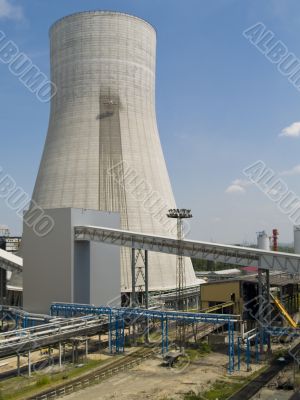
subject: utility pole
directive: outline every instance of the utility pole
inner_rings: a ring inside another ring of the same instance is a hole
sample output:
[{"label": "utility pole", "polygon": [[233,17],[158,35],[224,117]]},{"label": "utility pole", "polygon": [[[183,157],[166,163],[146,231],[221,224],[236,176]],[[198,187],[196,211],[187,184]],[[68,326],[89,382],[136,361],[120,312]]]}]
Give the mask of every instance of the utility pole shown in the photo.
[{"label": "utility pole", "polygon": [[[184,300],[184,294],[186,286],[185,265],[183,251],[182,241],[184,237],[183,232],[182,219],[192,218],[191,210],[185,209],[170,209],[167,215],[169,218],[173,218],[177,220],[177,230],[178,250],[176,264],[176,311],[186,311],[186,304]],[[178,321],[176,328],[176,339],[179,343],[181,352],[183,350],[183,346],[185,341],[185,325],[183,321]]]}]

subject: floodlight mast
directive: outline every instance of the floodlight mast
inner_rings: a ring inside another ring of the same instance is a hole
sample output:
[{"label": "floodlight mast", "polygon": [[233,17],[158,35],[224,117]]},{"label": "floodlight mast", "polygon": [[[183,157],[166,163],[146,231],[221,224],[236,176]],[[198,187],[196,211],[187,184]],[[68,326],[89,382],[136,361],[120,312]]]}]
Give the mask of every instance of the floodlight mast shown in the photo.
[{"label": "floodlight mast", "polygon": [[[170,209],[167,215],[169,218],[173,218],[177,220],[177,238],[179,242],[177,258],[176,263],[176,309],[182,311],[186,311],[187,304],[184,300],[184,292],[186,287],[185,264],[183,253],[182,243],[183,237],[184,239],[182,221],[183,219],[192,218],[191,210],[187,209]],[[185,341],[185,328],[184,324],[180,323],[177,326],[176,333],[177,339],[179,342],[181,352]]]}]

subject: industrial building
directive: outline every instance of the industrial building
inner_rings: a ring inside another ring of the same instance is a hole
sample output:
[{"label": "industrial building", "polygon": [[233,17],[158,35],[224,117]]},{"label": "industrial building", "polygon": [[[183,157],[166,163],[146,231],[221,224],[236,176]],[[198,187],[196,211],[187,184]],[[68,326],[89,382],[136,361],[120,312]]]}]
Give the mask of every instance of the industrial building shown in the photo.
[{"label": "industrial building", "polygon": [[[22,306],[23,290],[22,275],[14,272],[8,272],[4,269],[0,267],[0,294],[1,304],[7,304],[15,306]],[[21,237],[15,237],[10,235],[10,231],[7,227],[0,228],[0,249],[12,254],[16,254],[19,252],[21,243]]]},{"label": "industrial building", "polygon": [[[254,337],[256,356],[271,348],[271,337],[278,335],[278,328],[292,328],[294,336],[300,336],[298,325],[300,270],[300,227],[294,227],[295,254],[278,252],[278,231],[274,228],[271,238],[264,230],[257,233],[257,246],[247,247],[190,240],[184,237],[189,228],[182,220],[192,217],[191,210],[177,209],[162,150],[156,121],[155,100],[156,36],[154,28],[143,19],[122,13],[103,11],[92,11],[74,14],[60,19],[50,28],[51,64],[51,78],[57,87],[57,94],[52,98],[49,127],[30,208],[24,213],[23,238],[14,238],[4,229],[0,238],[0,288],[2,321],[9,316],[15,324],[12,332],[0,332],[0,358],[17,355],[17,369],[20,373],[20,352],[28,359],[28,376],[32,375],[31,351],[53,345],[58,351],[58,364],[62,367],[62,354],[71,342],[74,362],[74,348],[84,344],[87,355],[89,340],[93,340],[98,348],[104,341],[111,354],[124,352],[126,335],[131,346],[138,334],[148,345],[150,327],[158,338],[162,356],[169,352],[169,339],[184,353],[189,341],[186,331],[193,330],[195,344],[208,335],[219,335],[228,349],[228,373],[241,368],[242,352],[248,369],[251,360],[251,344]],[[53,223],[51,231],[40,235],[29,221],[35,212],[36,204]],[[190,258],[229,265],[230,269],[219,271],[194,271]]]},{"label": "industrial building", "polygon": [[[200,308],[204,309],[216,306],[228,305],[226,308],[228,312],[238,315],[240,315],[245,324],[245,329],[251,329],[256,322],[255,318],[258,308],[258,274],[242,276],[236,278],[225,280],[213,280],[201,285],[200,296]],[[296,314],[299,310],[299,291],[300,277],[278,272],[270,275],[270,282],[271,292],[277,296],[290,314]],[[274,313],[278,309],[274,307]]]}]

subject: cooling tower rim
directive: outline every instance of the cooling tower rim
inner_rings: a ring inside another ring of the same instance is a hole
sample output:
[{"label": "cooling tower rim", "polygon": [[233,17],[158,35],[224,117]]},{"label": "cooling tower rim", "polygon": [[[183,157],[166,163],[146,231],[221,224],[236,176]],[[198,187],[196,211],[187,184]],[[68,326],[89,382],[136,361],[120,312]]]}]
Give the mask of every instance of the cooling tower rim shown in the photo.
[{"label": "cooling tower rim", "polygon": [[73,13],[65,16],[57,20],[50,26],[49,30],[49,34],[50,36],[52,30],[56,25],[69,18],[79,15],[91,14],[106,15],[120,15],[132,18],[133,19],[140,21],[144,23],[151,28],[156,33],[157,33],[156,29],[151,23],[144,19],[140,17],[130,14],[123,12],[114,11],[108,10],[90,10],[88,11],[82,11]]}]

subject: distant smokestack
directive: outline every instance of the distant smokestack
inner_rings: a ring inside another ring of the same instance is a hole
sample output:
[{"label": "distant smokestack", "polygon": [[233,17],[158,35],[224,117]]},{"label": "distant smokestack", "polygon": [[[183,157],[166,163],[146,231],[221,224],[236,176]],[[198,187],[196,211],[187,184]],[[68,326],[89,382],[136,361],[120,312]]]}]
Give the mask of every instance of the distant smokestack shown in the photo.
[{"label": "distant smokestack", "polygon": [[296,254],[300,254],[300,225],[296,225],[298,226],[294,226],[294,251]]},{"label": "distant smokestack", "polygon": [[272,234],[273,250],[274,251],[278,251],[278,239],[279,233],[277,229],[273,229]]}]

